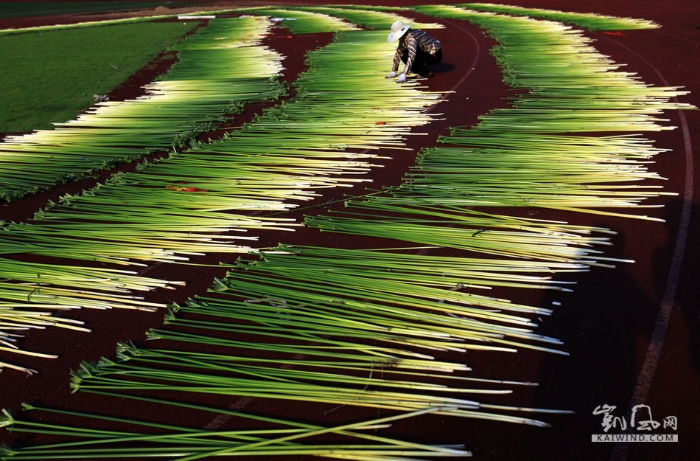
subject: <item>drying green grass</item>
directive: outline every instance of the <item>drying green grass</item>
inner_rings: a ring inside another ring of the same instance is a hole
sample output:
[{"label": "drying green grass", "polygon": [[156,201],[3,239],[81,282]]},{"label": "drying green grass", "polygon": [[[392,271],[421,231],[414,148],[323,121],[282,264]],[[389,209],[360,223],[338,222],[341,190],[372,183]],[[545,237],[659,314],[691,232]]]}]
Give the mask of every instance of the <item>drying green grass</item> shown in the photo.
[{"label": "drying green grass", "polygon": [[158,23],[151,22],[58,30],[36,31],[0,36],[0,62],[13,64],[5,66],[0,74],[0,85],[3,89],[0,100],[3,110],[0,114],[0,132],[17,132],[51,128],[53,122],[63,122],[75,118],[79,113],[92,105],[94,94],[104,94],[113,89],[196,26],[197,22],[179,23]]},{"label": "drying green grass", "polygon": [[[215,431],[204,431],[187,427],[159,424],[142,421],[24,405],[23,411],[41,412],[45,417],[57,414],[115,423],[127,426],[129,431],[105,430],[59,424],[25,422],[16,419],[6,410],[0,417],[0,427],[8,426],[16,432],[70,435],[75,439],[70,442],[23,448],[16,450],[0,446],[0,459],[102,459],[122,456],[129,459],[144,458],[191,460],[221,456],[244,456],[248,459],[257,456],[271,457],[301,455],[359,460],[416,460],[415,456],[428,457],[463,457],[472,455],[460,446],[434,446],[392,439],[377,435],[376,430],[389,427],[395,421],[440,411],[441,407],[404,413],[364,422],[356,422],[333,427],[324,427],[228,411],[193,405],[139,398],[140,401],[162,403],[234,417],[238,420],[251,420],[264,422],[268,427],[264,429],[254,429]],[[351,440],[341,446],[307,439],[317,438],[328,434],[342,435]],[[134,427],[145,428],[152,434],[133,432]],[[138,443],[138,449],[128,445]]]},{"label": "drying green grass", "polygon": [[655,29],[660,26],[652,21],[642,19],[630,18],[625,18],[588,13],[584,13],[566,12],[557,10],[536,8],[527,8],[509,5],[502,5],[487,3],[470,3],[456,6],[481,11],[513,15],[529,16],[535,18],[551,20],[582,27],[591,30],[621,30],[644,29]]},{"label": "drying green grass", "polygon": [[345,31],[356,30],[360,29],[353,24],[337,17],[306,11],[267,7],[257,8],[259,7],[238,9],[235,11],[239,13],[268,16],[279,21],[294,34],[302,34]]},{"label": "drying green grass", "polygon": [[390,29],[393,22],[399,20],[412,25],[416,28],[425,29],[437,29],[444,28],[443,25],[435,23],[418,23],[411,18],[381,11],[369,9],[360,9],[346,5],[337,7],[324,6],[316,7],[312,6],[290,7],[290,9],[324,14],[340,18],[357,25],[370,29]]}]

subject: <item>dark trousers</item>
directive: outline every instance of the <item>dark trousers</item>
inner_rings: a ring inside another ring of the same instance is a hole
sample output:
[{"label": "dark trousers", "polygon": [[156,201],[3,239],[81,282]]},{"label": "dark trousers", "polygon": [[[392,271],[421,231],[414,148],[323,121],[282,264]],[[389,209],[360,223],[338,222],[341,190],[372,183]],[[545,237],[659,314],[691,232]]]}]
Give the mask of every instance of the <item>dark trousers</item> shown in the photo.
[{"label": "dark trousers", "polygon": [[[438,50],[435,55],[430,54],[425,52],[419,48],[417,51],[415,59],[411,69],[412,72],[424,77],[428,75],[430,72],[428,65],[435,65],[441,62],[442,58],[442,51]],[[408,56],[408,50],[404,50],[401,58],[404,64],[407,62]]]}]

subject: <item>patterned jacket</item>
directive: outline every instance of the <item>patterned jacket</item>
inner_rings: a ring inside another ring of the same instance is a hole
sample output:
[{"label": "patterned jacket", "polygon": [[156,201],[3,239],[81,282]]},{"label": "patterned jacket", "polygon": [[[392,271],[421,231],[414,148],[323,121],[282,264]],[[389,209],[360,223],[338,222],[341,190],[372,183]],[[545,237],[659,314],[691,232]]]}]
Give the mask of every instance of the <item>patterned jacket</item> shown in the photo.
[{"label": "patterned jacket", "polygon": [[421,30],[417,30],[409,29],[400,40],[394,57],[392,71],[397,71],[404,51],[408,49],[408,58],[406,62],[405,73],[407,74],[410,72],[416,56],[419,47],[423,52],[434,55],[441,47],[440,42]]}]

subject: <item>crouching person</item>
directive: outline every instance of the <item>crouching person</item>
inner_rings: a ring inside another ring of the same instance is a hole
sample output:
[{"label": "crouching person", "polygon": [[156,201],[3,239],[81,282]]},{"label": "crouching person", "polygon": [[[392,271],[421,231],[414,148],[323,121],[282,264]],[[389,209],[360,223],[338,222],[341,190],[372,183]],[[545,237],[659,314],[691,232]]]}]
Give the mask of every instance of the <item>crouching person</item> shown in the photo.
[{"label": "crouching person", "polygon": [[413,30],[410,25],[406,25],[400,21],[396,21],[391,28],[391,32],[388,37],[388,42],[394,42],[398,40],[398,46],[393,61],[392,70],[387,77],[392,78],[396,77],[399,66],[401,60],[405,65],[404,69],[397,79],[398,82],[405,82],[408,74],[413,72],[423,77],[432,78],[433,74],[427,66],[439,64],[442,59],[442,52],[440,42],[429,35],[425,32],[417,29]]}]

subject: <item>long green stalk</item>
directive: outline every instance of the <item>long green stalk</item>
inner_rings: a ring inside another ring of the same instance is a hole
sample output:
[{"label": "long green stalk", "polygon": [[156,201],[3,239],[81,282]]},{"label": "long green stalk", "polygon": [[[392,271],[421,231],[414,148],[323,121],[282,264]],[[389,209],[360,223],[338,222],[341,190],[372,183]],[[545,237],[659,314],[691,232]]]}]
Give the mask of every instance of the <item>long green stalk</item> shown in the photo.
[{"label": "long green stalk", "polygon": [[[80,370],[73,375],[72,387],[74,391],[83,389],[90,390],[127,391],[137,390],[149,392],[160,391],[225,395],[293,400],[308,400],[335,405],[352,405],[403,411],[419,411],[437,407],[444,407],[436,413],[453,416],[487,419],[540,426],[545,424],[533,419],[481,411],[479,402],[456,397],[441,396],[436,394],[404,392],[400,389],[428,389],[418,383],[408,383],[372,378],[353,378],[349,375],[263,367],[252,368],[232,367],[227,370],[214,366],[206,366],[200,371],[187,372],[183,370],[173,371],[150,367],[143,368],[127,362],[123,364],[103,360],[97,367],[82,363]],[[386,386],[397,387],[397,391],[381,390]],[[449,387],[441,387],[440,391],[451,391]],[[454,392],[470,392],[454,388]],[[370,387],[356,388],[363,384]]]},{"label": "long green stalk", "polygon": [[[33,423],[13,418],[9,413],[5,412],[0,424],[18,432],[45,434],[62,434],[70,436],[76,441],[16,449],[4,448],[0,451],[1,459],[31,460],[36,459],[101,459],[113,457],[142,457],[194,459],[219,455],[254,456],[279,456],[310,455],[336,458],[364,460],[399,460],[414,456],[441,457],[470,456],[462,447],[435,446],[397,440],[375,435],[371,431],[388,427],[395,421],[441,411],[439,407],[411,412],[333,427],[324,427],[297,423],[271,418],[263,418],[236,413],[237,418],[262,420],[282,427],[270,429],[203,431],[177,426],[156,424],[144,421],[102,417],[98,415],[86,414],[26,406],[25,409],[47,414],[65,414],[83,419],[104,420],[158,432],[146,433],[93,430],[85,427],[69,426],[41,422]],[[326,434],[341,435],[352,441],[343,444],[305,443],[303,439],[322,436]],[[211,410],[199,406],[198,409]]]}]

